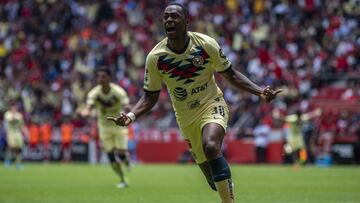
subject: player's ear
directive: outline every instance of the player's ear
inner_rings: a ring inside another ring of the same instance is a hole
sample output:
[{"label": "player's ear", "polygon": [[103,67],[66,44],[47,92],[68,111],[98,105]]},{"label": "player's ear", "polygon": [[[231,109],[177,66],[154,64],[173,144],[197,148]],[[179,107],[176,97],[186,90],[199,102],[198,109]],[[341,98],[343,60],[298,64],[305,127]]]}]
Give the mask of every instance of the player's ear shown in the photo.
[{"label": "player's ear", "polygon": [[190,20],[188,16],[185,21],[186,26],[188,29],[190,22]]}]

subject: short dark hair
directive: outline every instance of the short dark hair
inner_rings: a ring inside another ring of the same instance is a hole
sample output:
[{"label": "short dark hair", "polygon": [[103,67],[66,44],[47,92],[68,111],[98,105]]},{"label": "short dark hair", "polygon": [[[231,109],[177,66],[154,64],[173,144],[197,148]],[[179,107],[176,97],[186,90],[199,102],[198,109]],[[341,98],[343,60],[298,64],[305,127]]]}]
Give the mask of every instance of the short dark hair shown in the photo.
[{"label": "short dark hair", "polygon": [[182,11],[185,16],[185,18],[188,18],[189,16],[189,12],[187,8],[182,4],[178,2],[175,1],[171,1],[171,2],[167,4],[167,6],[176,5],[182,8]]},{"label": "short dark hair", "polygon": [[113,75],[112,74],[110,69],[105,67],[100,67],[100,68],[96,70],[96,74],[100,72],[104,72],[105,73],[109,76]]},{"label": "short dark hair", "polygon": [[18,105],[17,100],[13,99],[12,99],[8,102],[9,106],[17,106]]}]

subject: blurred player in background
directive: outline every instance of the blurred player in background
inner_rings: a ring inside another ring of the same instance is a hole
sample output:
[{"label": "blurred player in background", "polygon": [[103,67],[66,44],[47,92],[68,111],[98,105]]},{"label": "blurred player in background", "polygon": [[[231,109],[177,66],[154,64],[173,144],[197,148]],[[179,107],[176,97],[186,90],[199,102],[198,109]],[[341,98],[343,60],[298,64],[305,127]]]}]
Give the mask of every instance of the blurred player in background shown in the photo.
[{"label": "blurred player in background", "polygon": [[283,120],[286,124],[287,130],[286,143],[284,149],[287,154],[291,154],[292,160],[294,164],[293,167],[296,171],[301,164],[305,164],[307,160],[307,152],[305,144],[304,137],[302,131],[302,125],[303,123],[321,115],[321,109],[316,109],[308,113],[301,113],[299,109],[295,114],[285,115],[287,116],[281,117],[280,111],[274,110],[273,115],[274,118]]},{"label": "blurred player in background", "polygon": [[15,102],[11,104],[10,110],[6,111],[4,115],[4,125],[6,129],[6,134],[7,142],[8,146],[5,158],[5,166],[10,166],[13,158],[15,160],[16,168],[18,169],[22,169],[22,150],[24,142],[23,136],[28,136],[28,130],[25,125],[23,117],[23,115],[19,112],[17,104]]},{"label": "blurred player in background", "polygon": [[97,118],[100,140],[104,151],[106,152],[112,168],[120,176],[120,182],[116,187],[123,188],[128,186],[128,182],[122,163],[124,163],[128,168],[130,163],[128,150],[128,128],[124,127],[114,126],[112,122],[106,119],[106,117],[118,115],[118,113],[124,111],[129,102],[129,99],[124,89],[117,85],[111,82],[112,75],[110,70],[105,68],[101,68],[96,72],[98,85],[91,89],[87,97],[86,108],[81,113],[82,116],[86,116],[90,115],[91,109],[95,108],[97,113]]},{"label": "blurred player in background", "polygon": [[179,3],[172,2],[167,5],[163,15],[163,23],[167,37],[156,45],[148,55],[146,61],[146,68],[144,80],[144,87],[145,93],[132,110],[126,114],[122,113],[117,117],[108,117],[118,125],[124,126],[128,125],[138,117],[151,110],[158,100],[163,80],[166,85],[170,95],[180,129],[196,162],[200,167],[212,189],[218,191],[223,203],[234,202],[234,198],[230,170],[228,165],[222,154],[221,147],[227,126],[229,112],[221,91],[215,82],[214,73],[219,73],[238,89],[247,91],[258,96],[267,101],[273,100],[280,90],[274,91],[270,87],[262,88],[252,82],[239,72],[232,68],[231,63],[222,52],[218,44],[214,39],[202,34],[188,31],[189,21],[189,15],[187,9]]}]

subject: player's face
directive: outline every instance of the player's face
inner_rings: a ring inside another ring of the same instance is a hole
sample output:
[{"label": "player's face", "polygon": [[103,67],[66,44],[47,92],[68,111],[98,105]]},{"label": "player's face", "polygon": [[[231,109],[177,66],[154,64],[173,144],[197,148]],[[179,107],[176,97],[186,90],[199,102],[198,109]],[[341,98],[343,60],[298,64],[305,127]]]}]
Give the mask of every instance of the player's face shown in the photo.
[{"label": "player's face", "polygon": [[12,104],[10,108],[12,112],[13,111],[14,112],[18,110],[17,105],[13,104],[13,106]]},{"label": "player's face", "polygon": [[103,72],[102,73],[101,71],[97,73],[97,80],[98,84],[103,85],[101,86],[108,85],[110,82],[110,77],[107,73]]},{"label": "player's face", "polygon": [[182,7],[175,5],[171,5],[165,8],[163,19],[163,23],[165,30],[166,33],[169,39],[177,39],[177,38],[182,36],[186,33],[188,21],[186,17],[182,11]]}]

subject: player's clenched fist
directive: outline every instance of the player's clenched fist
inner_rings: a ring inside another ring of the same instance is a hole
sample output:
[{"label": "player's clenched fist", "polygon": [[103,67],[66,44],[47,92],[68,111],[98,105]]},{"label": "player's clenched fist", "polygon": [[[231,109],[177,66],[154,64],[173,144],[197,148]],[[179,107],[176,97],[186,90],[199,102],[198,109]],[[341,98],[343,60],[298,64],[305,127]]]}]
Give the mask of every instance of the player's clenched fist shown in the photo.
[{"label": "player's clenched fist", "polygon": [[261,96],[261,98],[268,102],[269,102],[275,98],[277,94],[278,94],[283,91],[282,90],[282,89],[275,90],[273,89],[269,86],[268,86],[266,87],[265,87],[263,91],[260,96]]},{"label": "player's clenched fist", "polygon": [[121,126],[127,126],[133,121],[128,115],[124,113],[120,113],[120,115],[116,117],[107,117],[108,120],[113,121],[116,125]]}]

